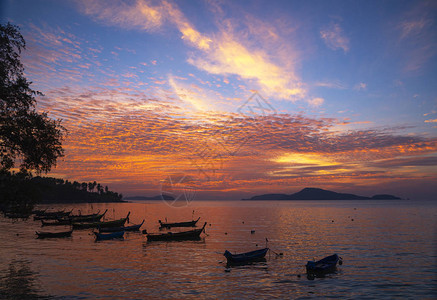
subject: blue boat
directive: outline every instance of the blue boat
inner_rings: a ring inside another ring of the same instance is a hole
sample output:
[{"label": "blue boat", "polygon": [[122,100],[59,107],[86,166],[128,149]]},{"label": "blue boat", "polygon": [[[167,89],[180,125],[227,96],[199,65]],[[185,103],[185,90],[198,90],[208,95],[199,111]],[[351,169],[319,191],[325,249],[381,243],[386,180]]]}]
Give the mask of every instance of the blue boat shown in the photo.
[{"label": "blue boat", "polygon": [[334,255],[329,256],[317,261],[308,261],[306,265],[307,274],[308,273],[319,274],[323,275],[324,274],[335,272],[337,263],[342,264],[342,259],[336,254],[332,254]]},{"label": "blue boat", "polygon": [[96,241],[103,240],[117,239],[120,238],[120,239],[123,238],[125,232],[123,231],[116,231],[118,232],[106,233],[102,233],[94,232],[94,233],[96,237]]},{"label": "blue boat", "polygon": [[249,252],[237,254],[233,254],[227,250],[224,253],[224,255],[227,259],[228,264],[242,264],[260,260],[264,259],[265,256],[269,248],[265,248]]}]

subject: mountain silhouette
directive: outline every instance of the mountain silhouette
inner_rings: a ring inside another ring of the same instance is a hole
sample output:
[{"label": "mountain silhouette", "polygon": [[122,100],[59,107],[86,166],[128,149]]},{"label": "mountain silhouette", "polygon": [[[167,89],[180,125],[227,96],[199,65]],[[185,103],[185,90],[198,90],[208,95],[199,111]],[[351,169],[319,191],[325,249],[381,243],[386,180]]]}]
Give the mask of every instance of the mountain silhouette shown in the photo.
[{"label": "mountain silhouette", "polygon": [[371,199],[376,200],[389,200],[402,199],[392,195],[385,194],[381,194],[371,197],[361,196],[353,194],[345,193],[339,193],[331,191],[318,188],[305,188],[300,191],[296,193],[288,195],[286,194],[266,194],[254,196],[248,199],[242,199],[245,200],[367,200]]}]

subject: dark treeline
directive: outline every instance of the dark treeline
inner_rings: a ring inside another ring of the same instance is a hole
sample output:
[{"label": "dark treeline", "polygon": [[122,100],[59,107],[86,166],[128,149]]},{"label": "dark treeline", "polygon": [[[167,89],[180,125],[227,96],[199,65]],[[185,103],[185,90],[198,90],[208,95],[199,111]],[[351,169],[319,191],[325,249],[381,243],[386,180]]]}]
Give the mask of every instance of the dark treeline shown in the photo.
[{"label": "dark treeline", "polygon": [[38,176],[31,179],[45,191],[42,199],[42,203],[71,203],[94,202],[121,202],[123,195],[116,192],[110,191],[107,186],[104,186],[96,182],[80,182],[74,181],[72,182],[67,180],[49,177],[42,177]]},{"label": "dark treeline", "polygon": [[31,211],[34,205],[40,203],[44,204],[53,203],[73,203],[96,202],[122,202],[122,194],[108,190],[108,186],[104,186],[96,182],[84,182],[70,181],[62,179],[49,177],[33,176],[29,173],[23,172],[13,173],[5,171],[0,171],[0,209],[3,211],[26,213]]}]

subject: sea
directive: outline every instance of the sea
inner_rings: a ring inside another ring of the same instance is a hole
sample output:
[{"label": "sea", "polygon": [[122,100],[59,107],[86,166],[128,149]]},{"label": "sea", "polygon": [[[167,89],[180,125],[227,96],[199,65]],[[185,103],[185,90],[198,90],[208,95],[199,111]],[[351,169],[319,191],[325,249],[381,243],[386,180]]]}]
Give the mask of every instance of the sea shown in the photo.
[{"label": "sea", "polygon": [[[145,221],[140,232],[127,232],[122,240],[95,241],[92,229],[74,231],[71,238],[37,239],[35,231],[61,231],[69,228],[41,227],[40,221],[28,220],[12,220],[0,216],[0,299],[275,299],[312,299],[329,298],[352,299],[437,299],[437,201],[381,200],[328,201],[194,201],[178,207],[162,201],[140,201],[125,203],[73,204],[41,206],[53,210],[65,209],[86,214],[108,209],[104,219],[110,220],[124,217],[130,212],[129,225]],[[158,220],[174,222],[199,218],[199,226],[207,221],[206,230],[198,241],[148,241],[142,230],[152,233],[160,232]],[[310,260],[317,260],[335,253],[339,255],[343,262],[334,273],[315,278],[306,276],[305,264]],[[238,253],[264,248],[271,248],[264,261],[238,266],[227,266],[223,252]]]}]

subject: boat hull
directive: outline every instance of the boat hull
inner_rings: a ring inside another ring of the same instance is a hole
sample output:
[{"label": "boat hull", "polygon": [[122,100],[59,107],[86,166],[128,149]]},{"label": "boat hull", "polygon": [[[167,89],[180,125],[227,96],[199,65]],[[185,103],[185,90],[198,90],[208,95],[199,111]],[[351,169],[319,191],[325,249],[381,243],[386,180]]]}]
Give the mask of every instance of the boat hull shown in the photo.
[{"label": "boat hull", "polygon": [[107,228],[120,227],[124,226],[124,225],[128,219],[130,214],[130,212],[129,212],[126,218],[123,218],[118,220],[102,222],[82,223],[84,222],[79,223],[75,223],[75,222],[72,223],[73,229],[79,229],[98,228]]},{"label": "boat hull", "polygon": [[184,222],[166,223],[161,222],[161,220],[159,220],[160,225],[160,229],[166,228],[179,227],[195,227],[200,218],[200,217],[196,220],[195,220]]},{"label": "boat hull", "polygon": [[269,249],[270,248],[265,248],[261,249],[249,252],[237,254],[233,254],[226,250],[224,254],[227,260],[228,264],[241,264],[248,263],[256,261],[264,260],[266,254]]},{"label": "boat hull", "polygon": [[340,260],[340,258],[337,254],[333,254],[335,255],[328,256],[318,261],[308,261],[306,265],[306,267],[307,273],[318,274],[326,274],[335,272],[337,264]]},{"label": "boat hull", "polygon": [[100,222],[100,221],[104,216],[106,214],[107,210],[105,210],[105,212],[101,214],[97,214],[83,215],[70,216],[69,218],[72,223],[77,223],[90,222],[88,223],[96,222]]},{"label": "boat hull", "polygon": [[106,233],[100,233],[94,232],[94,233],[96,237],[96,241],[104,240],[119,239],[123,238],[125,232],[123,231],[116,231],[118,232]]},{"label": "boat hull", "polygon": [[70,237],[72,233],[72,230],[64,232],[36,232],[37,236],[37,238],[41,239],[46,238],[59,238]]},{"label": "boat hull", "polygon": [[49,221],[41,220],[42,226],[62,226],[71,225],[71,224],[70,220],[57,220]]},{"label": "boat hull", "polygon": [[103,228],[116,227],[120,227],[124,225],[126,221],[126,219],[122,219],[122,220],[111,221],[105,222],[81,223],[72,223],[73,228],[75,229],[79,229],[98,228]]},{"label": "boat hull", "polygon": [[121,231],[139,231],[140,229],[140,228],[144,222],[144,219],[141,224],[129,226],[117,227],[99,228],[99,232],[102,233],[114,232]]},{"label": "boat hull", "polygon": [[191,240],[198,240],[200,239],[200,235],[203,231],[206,225],[206,221],[202,228],[183,232],[174,232],[176,233],[171,232],[160,234],[147,234],[147,237],[148,241],[170,241]]}]

